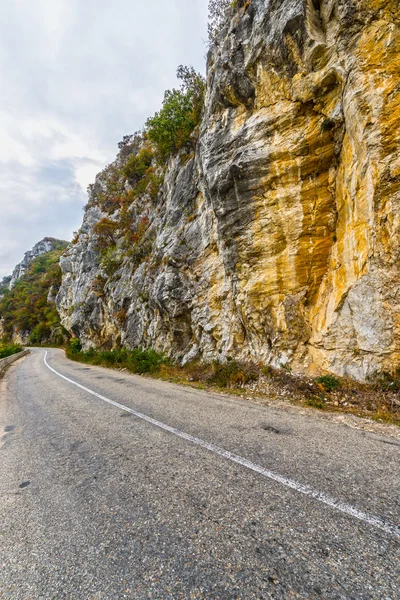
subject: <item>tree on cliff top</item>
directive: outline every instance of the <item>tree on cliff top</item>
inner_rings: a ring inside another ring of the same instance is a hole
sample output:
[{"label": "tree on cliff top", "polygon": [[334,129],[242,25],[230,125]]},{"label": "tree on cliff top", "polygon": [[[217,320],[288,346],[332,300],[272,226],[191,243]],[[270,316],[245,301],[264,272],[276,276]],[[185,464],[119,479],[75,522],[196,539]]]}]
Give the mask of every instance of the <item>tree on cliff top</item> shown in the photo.
[{"label": "tree on cliff top", "polygon": [[209,0],[208,9],[208,35],[210,43],[213,43],[227,20],[230,9],[236,7],[238,1],[226,0]]},{"label": "tree on cliff top", "polygon": [[180,89],[167,90],[165,94],[162,109],[146,122],[146,134],[148,139],[154,143],[160,156],[164,160],[171,154],[192,142],[192,134],[200,122],[204,100],[205,86],[205,81],[201,74],[197,73],[193,67],[178,66],[177,76],[182,82]]}]

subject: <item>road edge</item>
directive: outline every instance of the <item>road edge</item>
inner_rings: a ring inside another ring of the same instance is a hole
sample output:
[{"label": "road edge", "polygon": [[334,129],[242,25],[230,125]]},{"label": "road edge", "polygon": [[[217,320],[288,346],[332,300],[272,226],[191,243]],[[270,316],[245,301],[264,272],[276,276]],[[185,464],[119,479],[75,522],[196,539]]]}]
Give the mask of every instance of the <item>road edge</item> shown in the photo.
[{"label": "road edge", "polygon": [[5,358],[1,359],[0,360],[0,378],[2,377],[4,373],[8,366],[15,362],[19,359],[29,354],[30,354],[30,350],[25,349],[21,352],[17,353]]}]

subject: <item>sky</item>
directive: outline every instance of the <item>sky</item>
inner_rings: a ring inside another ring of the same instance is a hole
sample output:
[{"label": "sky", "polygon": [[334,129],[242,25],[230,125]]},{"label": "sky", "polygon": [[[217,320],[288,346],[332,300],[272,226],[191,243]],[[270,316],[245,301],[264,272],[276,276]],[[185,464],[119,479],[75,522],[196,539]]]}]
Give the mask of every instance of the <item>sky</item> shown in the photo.
[{"label": "sky", "polygon": [[165,90],[178,86],[175,70],[179,64],[192,65],[199,71],[205,71],[207,0],[88,0],[2,0],[2,17],[0,23],[0,60],[1,78],[0,111],[0,278],[11,273],[26,251],[45,236],[69,240],[80,227],[87,198],[86,188],[104,166],[115,158],[118,143],[124,135],[141,129],[147,118],[160,108]]}]

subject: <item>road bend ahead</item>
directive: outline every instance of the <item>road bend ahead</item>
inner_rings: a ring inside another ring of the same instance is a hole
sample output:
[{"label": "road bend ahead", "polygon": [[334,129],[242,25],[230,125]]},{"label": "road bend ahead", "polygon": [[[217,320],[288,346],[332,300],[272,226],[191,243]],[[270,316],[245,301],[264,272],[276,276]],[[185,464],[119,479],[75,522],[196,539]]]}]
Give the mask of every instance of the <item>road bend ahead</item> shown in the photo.
[{"label": "road bend ahead", "polygon": [[292,413],[128,374],[68,362],[60,350],[36,350],[13,366],[0,383],[0,598],[10,600],[74,600],[165,599],[292,599],[400,599],[400,520],[399,441],[354,429],[314,416]]}]

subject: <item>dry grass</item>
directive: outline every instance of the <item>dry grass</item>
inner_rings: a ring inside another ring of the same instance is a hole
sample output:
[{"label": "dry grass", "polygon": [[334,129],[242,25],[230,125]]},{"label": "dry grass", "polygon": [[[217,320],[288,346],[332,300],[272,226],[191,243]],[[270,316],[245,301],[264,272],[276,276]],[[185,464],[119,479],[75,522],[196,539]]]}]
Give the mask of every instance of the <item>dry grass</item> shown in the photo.
[{"label": "dry grass", "polygon": [[293,374],[283,369],[278,369],[249,362],[230,361],[223,363],[215,361],[211,363],[192,362],[182,366],[173,363],[166,357],[151,350],[135,350],[93,351],[84,352],[72,345],[67,350],[67,356],[78,361],[114,368],[126,368],[134,373],[147,374],[159,379],[191,386],[198,389],[221,391],[250,399],[265,399],[269,402],[278,401],[335,413],[347,413],[400,426],[400,372],[393,376],[384,373],[369,384],[358,383],[351,380],[328,375],[314,379]]},{"label": "dry grass", "polygon": [[400,393],[394,386],[387,386],[380,378],[368,384],[360,383],[347,379],[330,376],[315,379],[296,375],[285,371],[248,363],[238,363],[233,361],[224,365],[218,363],[208,364],[191,363],[182,367],[164,364],[154,376],[161,379],[188,385],[200,389],[206,389],[225,392],[250,399],[263,398],[270,400],[283,401],[296,405],[305,406],[328,412],[350,414],[400,426]]}]

